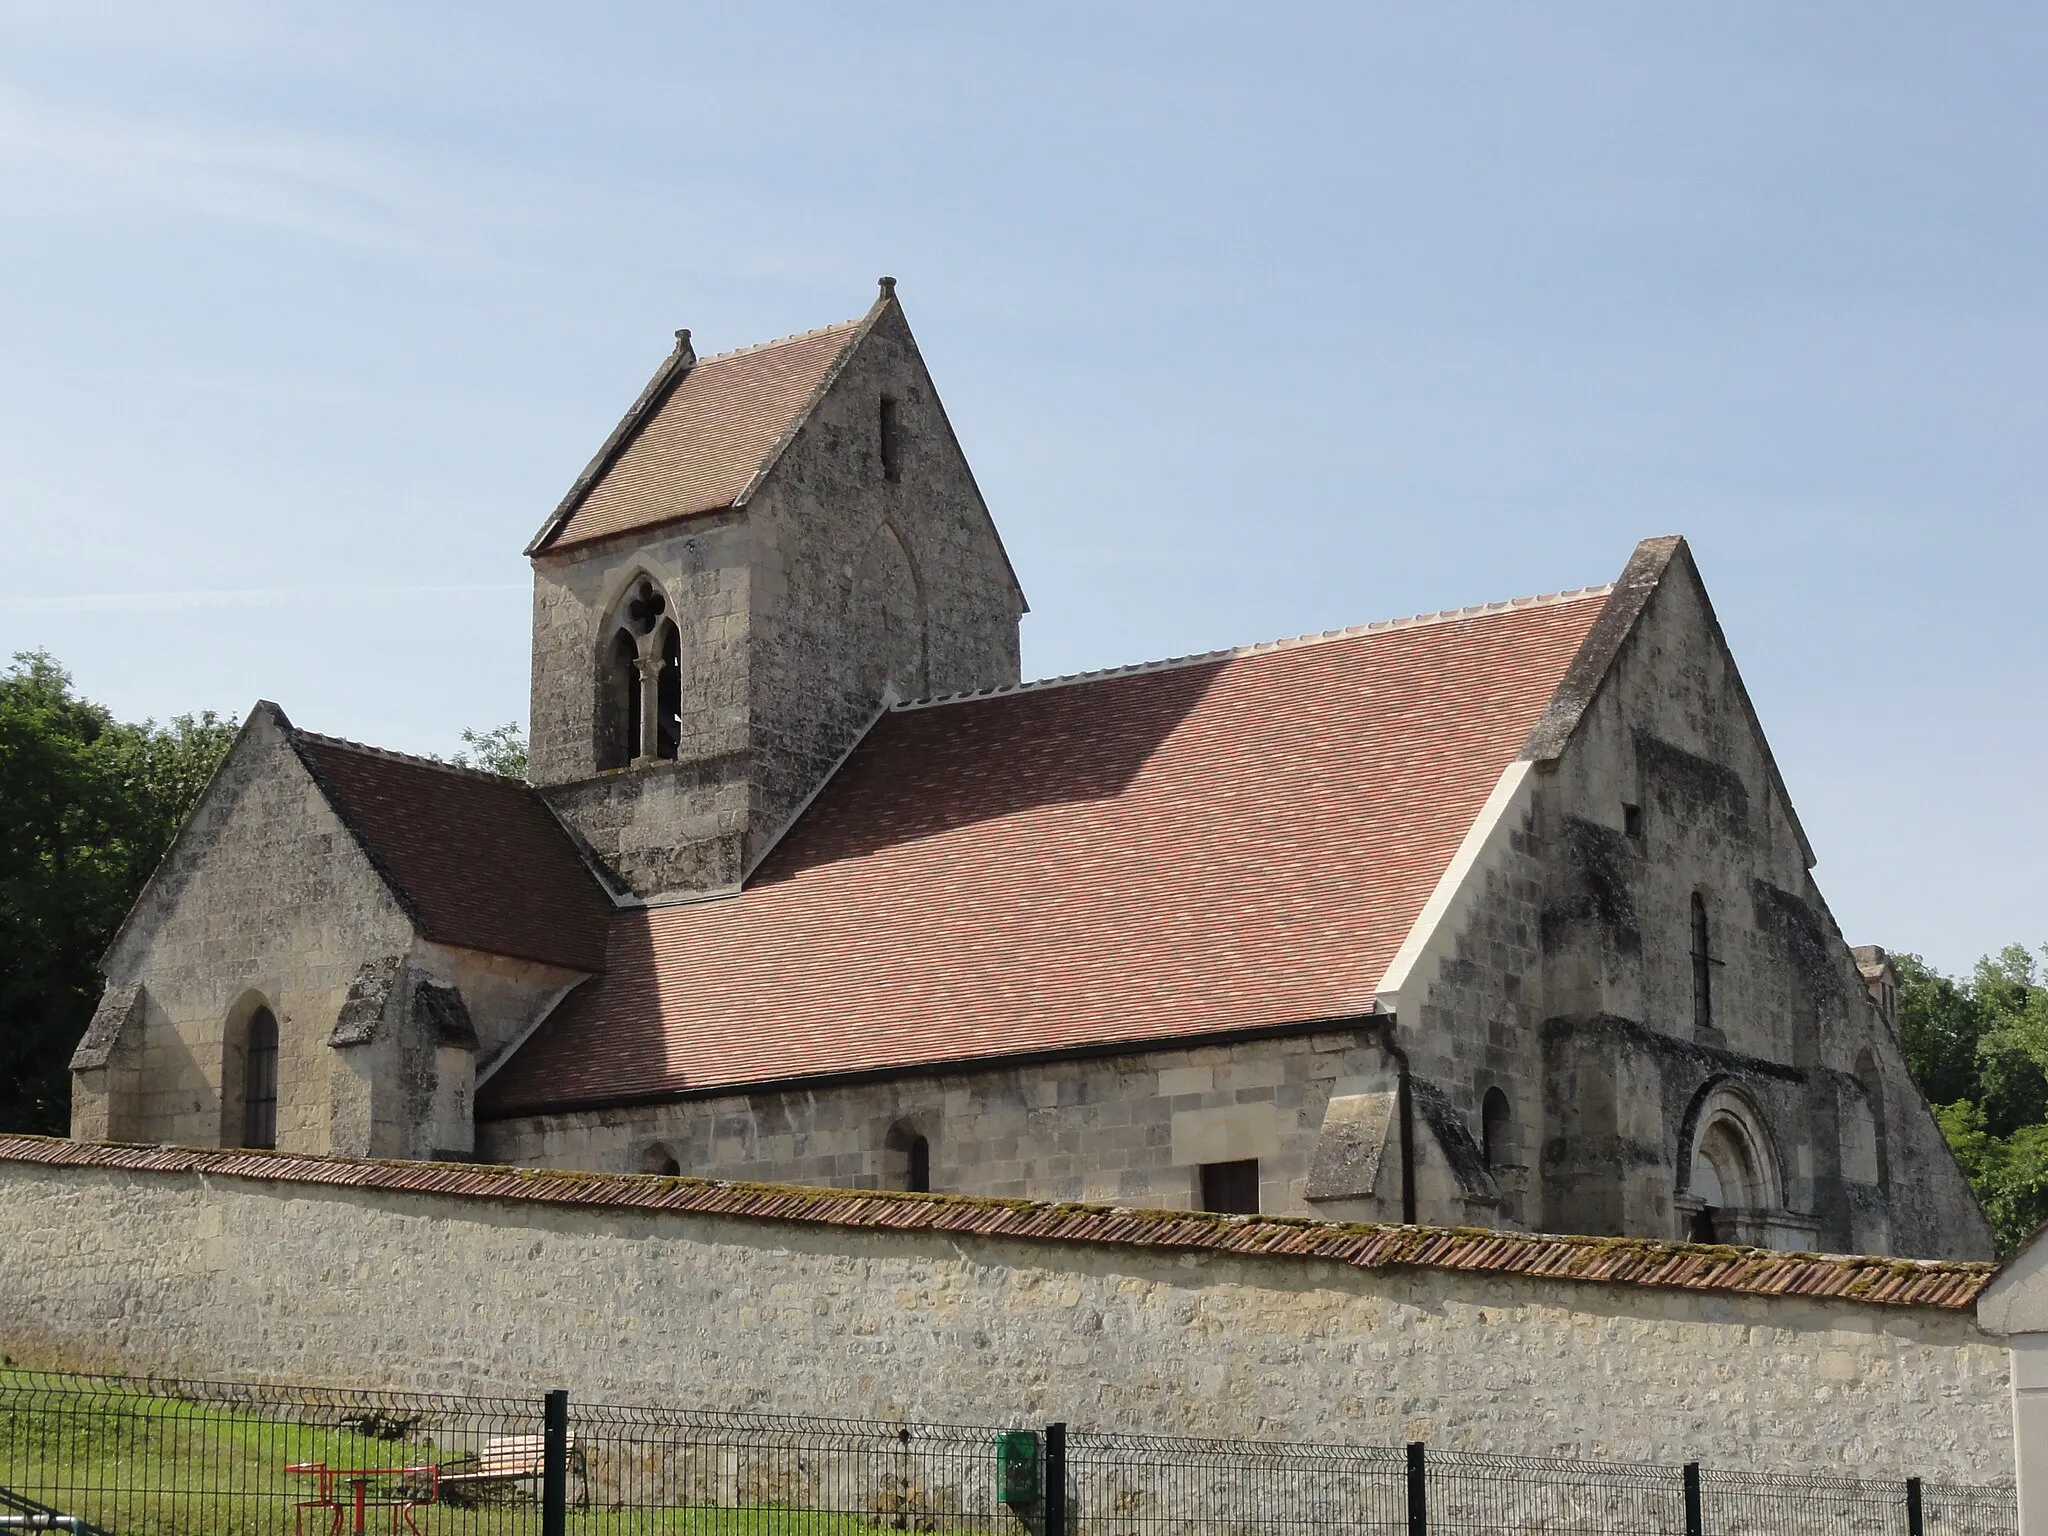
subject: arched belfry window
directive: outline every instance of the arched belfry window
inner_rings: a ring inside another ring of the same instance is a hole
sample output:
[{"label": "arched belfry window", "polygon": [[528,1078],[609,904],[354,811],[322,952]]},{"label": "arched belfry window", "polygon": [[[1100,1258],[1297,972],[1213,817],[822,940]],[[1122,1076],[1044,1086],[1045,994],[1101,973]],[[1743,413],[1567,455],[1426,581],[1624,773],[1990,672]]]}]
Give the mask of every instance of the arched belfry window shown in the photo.
[{"label": "arched belfry window", "polygon": [[1713,1028],[1712,970],[1715,963],[1711,949],[1709,921],[1705,903],[1701,893],[1692,894],[1690,923],[1693,994],[1693,1021],[1696,1032]]},{"label": "arched belfry window", "polygon": [[666,598],[650,578],[642,577],[627,590],[600,659],[597,765],[601,770],[622,768],[653,758],[673,760],[678,755],[681,733],[681,647],[679,630],[669,613]]},{"label": "arched belfry window", "polygon": [[641,691],[639,681],[637,645],[632,635],[623,627],[615,633],[607,652],[603,691],[602,739],[598,765],[602,769],[624,768],[637,755],[640,732]]},{"label": "arched belfry window", "polygon": [[275,1148],[276,1142],[278,1075],[278,1029],[275,1017],[268,1008],[258,1008],[248,1022],[245,1048],[243,1121],[241,1144],[249,1148]]},{"label": "arched belfry window", "polygon": [[659,645],[660,667],[657,683],[656,756],[673,761],[678,755],[681,731],[680,634],[672,621],[664,621],[660,627]]}]

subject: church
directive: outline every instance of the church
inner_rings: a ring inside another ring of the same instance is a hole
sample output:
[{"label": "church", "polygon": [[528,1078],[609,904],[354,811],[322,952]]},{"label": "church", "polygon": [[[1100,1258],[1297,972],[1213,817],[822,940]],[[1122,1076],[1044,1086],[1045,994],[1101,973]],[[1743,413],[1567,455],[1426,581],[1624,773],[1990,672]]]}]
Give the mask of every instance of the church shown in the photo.
[{"label": "church", "polygon": [[103,959],[107,989],[72,1062],[73,1137],[1318,1217],[1951,1258],[1990,1257],[1990,1230],[1902,1060],[1883,951],[1847,945],[1810,874],[1816,862],[1685,541],[1646,538],[1606,584],[1072,677],[1020,680],[1021,587],[888,279],[861,319],[700,360],[687,331],[534,538],[529,781],[523,783],[316,734],[260,702]]}]

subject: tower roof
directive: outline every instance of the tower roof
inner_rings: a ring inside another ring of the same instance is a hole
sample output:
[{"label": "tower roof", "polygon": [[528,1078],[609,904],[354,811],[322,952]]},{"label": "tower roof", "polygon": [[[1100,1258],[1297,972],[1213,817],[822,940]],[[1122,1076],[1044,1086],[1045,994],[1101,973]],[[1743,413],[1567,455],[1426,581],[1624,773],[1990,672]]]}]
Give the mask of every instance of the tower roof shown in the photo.
[{"label": "tower roof", "polygon": [[529,546],[529,556],[741,504],[812,410],[858,340],[894,297],[886,283],[881,296],[864,317],[701,360],[691,350],[688,331],[680,331],[676,348]]}]

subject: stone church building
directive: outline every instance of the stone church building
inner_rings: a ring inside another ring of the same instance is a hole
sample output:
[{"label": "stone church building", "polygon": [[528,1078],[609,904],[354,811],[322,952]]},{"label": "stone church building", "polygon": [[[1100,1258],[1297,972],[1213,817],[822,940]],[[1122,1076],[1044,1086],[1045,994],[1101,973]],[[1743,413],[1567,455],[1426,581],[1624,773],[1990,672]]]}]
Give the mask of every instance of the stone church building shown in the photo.
[{"label": "stone church building", "polygon": [[262,702],[105,956],[106,994],[73,1062],[75,1137],[652,1173],[1953,1257],[1990,1256],[1989,1229],[1902,1062],[1883,954],[1846,945],[1809,873],[1815,861],[1685,542],[1644,540],[1612,584],[1081,676],[1020,682],[1021,589],[889,282],[861,319],[700,361],[687,333],[528,547],[534,582],[529,784],[312,734]]}]

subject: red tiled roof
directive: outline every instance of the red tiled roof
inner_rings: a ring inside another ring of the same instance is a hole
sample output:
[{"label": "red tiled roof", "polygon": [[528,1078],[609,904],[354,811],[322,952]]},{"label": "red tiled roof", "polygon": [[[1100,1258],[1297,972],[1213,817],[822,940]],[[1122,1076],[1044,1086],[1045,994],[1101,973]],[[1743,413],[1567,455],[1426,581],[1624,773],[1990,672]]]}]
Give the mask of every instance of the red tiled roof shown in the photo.
[{"label": "red tiled roof", "polygon": [[519,781],[412,758],[292,729],[293,741],[333,803],[430,940],[593,972],[604,962],[605,927],[613,909],[566,833],[537,795]]},{"label": "red tiled roof", "polygon": [[1697,1291],[1847,1300],[1874,1304],[1967,1310],[1998,1273],[1995,1264],[1793,1253],[1647,1240],[1324,1222],[1285,1217],[1221,1217],[1206,1213],[1129,1210],[1072,1204],[719,1182],[691,1178],[587,1173],[436,1163],[383,1162],[263,1152],[96,1144],[29,1136],[0,1136],[0,1162],[250,1179],[497,1201],[678,1213],[847,1227],[1171,1249],[1338,1262],[1364,1269],[1405,1266]]},{"label": "red tiled roof", "polygon": [[1603,608],[1604,589],[888,713],[736,898],[620,914],[614,919],[604,977],[577,991],[480,1093],[479,1112],[497,1115],[926,1063],[1173,1039],[1346,1017],[1371,1010],[1376,985],[1503,771],[1518,755]]},{"label": "red tiled roof", "polygon": [[539,547],[557,548],[732,505],[803,415],[814,395],[866,322],[852,321],[699,362],[685,373],[560,526]]}]

